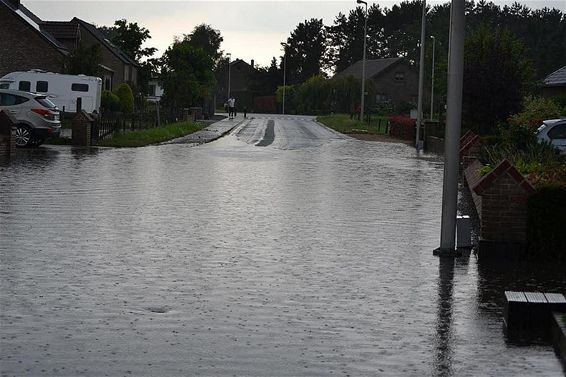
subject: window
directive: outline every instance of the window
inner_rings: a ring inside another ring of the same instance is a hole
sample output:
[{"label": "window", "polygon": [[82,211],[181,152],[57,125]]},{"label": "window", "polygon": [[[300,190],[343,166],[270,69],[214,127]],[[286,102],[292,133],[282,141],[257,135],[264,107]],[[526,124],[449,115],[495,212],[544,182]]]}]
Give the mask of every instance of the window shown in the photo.
[{"label": "window", "polygon": [[548,130],[548,137],[551,139],[566,139],[566,123],[565,123],[554,126],[549,132]]},{"label": "window", "polygon": [[111,76],[105,76],[104,81],[104,90],[112,90],[112,80]]},{"label": "window", "polygon": [[42,105],[44,107],[51,109],[55,109],[56,107],[56,105],[47,98],[45,97],[36,97],[35,100],[36,101]]},{"label": "window", "polygon": [[48,91],[48,82],[46,81],[37,81],[36,86],[36,92],[42,92],[44,93]]},{"label": "window", "polygon": [[5,83],[0,83],[0,89],[9,89],[9,85],[11,85],[7,82],[3,82]]},{"label": "window", "polygon": [[400,82],[404,81],[405,76],[404,72],[396,72],[394,78],[394,79],[396,82]]},{"label": "window", "polygon": [[0,106],[11,106],[20,104],[28,101],[28,98],[10,94],[2,94],[4,93],[0,94]]},{"label": "window", "polygon": [[86,84],[73,83],[71,86],[71,90],[73,91],[84,92],[88,92],[89,90],[89,86],[90,85]]},{"label": "window", "polygon": [[28,81],[20,81],[19,84],[18,90],[23,91],[27,91],[27,92],[31,91],[31,83]]},{"label": "window", "polygon": [[148,95],[154,97],[156,94],[156,85],[149,85],[148,90]]}]

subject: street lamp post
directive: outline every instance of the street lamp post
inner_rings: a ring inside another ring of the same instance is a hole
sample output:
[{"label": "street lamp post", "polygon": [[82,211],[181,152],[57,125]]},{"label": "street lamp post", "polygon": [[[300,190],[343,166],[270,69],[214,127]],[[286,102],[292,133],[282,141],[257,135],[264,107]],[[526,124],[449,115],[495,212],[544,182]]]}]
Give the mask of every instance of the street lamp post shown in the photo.
[{"label": "street lamp post", "polygon": [[431,91],[430,118],[431,122],[433,119],[433,108],[434,84],[435,64],[435,38],[434,36],[430,36],[433,42],[432,47],[432,63],[431,84]]},{"label": "street lamp post", "polygon": [[422,145],[420,132],[421,128],[423,111],[423,98],[424,76],[424,60],[425,38],[426,12],[426,0],[423,0],[423,4],[421,26],[420,58],[419,69],[418,101],[417,108],[416,135],[416,140],[415,142],[417,151],[422,149]]},{"label": "street lamp post", "polygon": [[228,61],[228,98],[232,97],[231,96],[231,67],[230,63],[231,53],[227,53]]},{"label": "street lamp post", "polygon": [[459,142],[461,130],[462,98],[464,59],[465,13],[465,0],[452,0],[451,5],[448,73],[446,127],[445,134],[445,155],[443,189],[440,247],[433,252],[437,255],[446,255],[453,256],[458,254],[455,241],[458,194],[459,148]]},{"label": "street lamp post", "polygon": [[365,4],[365,10],[364,33],[363,55],[362,64],[362,68],[361,91],[361,105],[360,116],[363,123],[364,120],[365,96],[365,78],[366,52],[367,30],[367,2],[360,0],[356,0],[357,4]]},{"label": "street lamp post", "polygon": [[284,116],[285,112],[285,107],[286,87],[286,53],[287,47],[286,43],[281,43],[282,46],[284,50],[283,70],[283,89],[282,108],[282,113]]}]

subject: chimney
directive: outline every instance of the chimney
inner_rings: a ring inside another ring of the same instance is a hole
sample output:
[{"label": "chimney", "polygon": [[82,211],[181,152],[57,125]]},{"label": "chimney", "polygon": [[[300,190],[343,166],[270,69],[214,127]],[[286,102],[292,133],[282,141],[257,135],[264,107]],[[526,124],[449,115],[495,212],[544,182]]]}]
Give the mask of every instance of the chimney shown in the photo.
[{"label": "chimney", "polygon": [[254,59],[251,59],[251,65],[253,69],[254,66]]}]

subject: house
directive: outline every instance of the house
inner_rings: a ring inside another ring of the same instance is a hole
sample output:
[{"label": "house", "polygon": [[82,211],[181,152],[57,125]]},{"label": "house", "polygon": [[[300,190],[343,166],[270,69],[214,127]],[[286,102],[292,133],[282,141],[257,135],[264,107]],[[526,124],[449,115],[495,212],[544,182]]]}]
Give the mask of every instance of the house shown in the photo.
[{"label": "house", "polygon": [[159,102],[163,96],[164,92],[164,90],[158,78],[154,77],[152,77],[148,82],[148,86],[147,101],[152,102]]},{"label": "house", "polygon": [[95,44],[101,45],[102,59],[100,66],[104,89],[112,90],[121,83],[126,82],[135,86],[138,78],[137,72],[139,65],[114,45],[93,25],[75,17],[70,21],[43,21],[36,16],[18,0],[0,0],[0,65],[0,77],[15,71],[42,70],[57,73],[65,73],[65,62],[68,55],[81,44],[85,47],[89,47]]},{"label": "house", "polygon": [[[252,60],[250,64],[240,59],[236,59],[229,63],[229,69],[225,68],[217,73],[217,89],[215,93],[216,101],[216,105],[223,105],[230,95],[236,99],[237,108],[242,109],[244,106],[251,110],[254,96],[252,85],[256,71],[254,67],[254,60]],[[228,84],[230,87],[230,93],[228,93]]]},{"label": "house", "polygon": [[0,0],[0,77],[12,72],[38,69],[58,73],[64,73],[65,58],[69,53],[68,48],[58,41],[50,34],[41,29],[42,21],[38,18],[17,0]]},{"label": "house", "polygon": [[550,74],[543,80],[542,94],[549,97],[566,96],[566,65]]},{"label": "house", "polygon": [[[403,58],[387,58],[383,59],[366,60],[365,71],[366,80],[372,80],[375,94],[372,98],[368,98],[368,104],[391,103],[395,108],[403,103],[416,103],[418,98],[418,71]],[[345,77],[352,76],[361,80],[362,76],[362,59],[337,74],[333,77]]]},{"label": "house", "polygon": [[49,33],[59,42],[71,50],[75,49],[80,45],[87,47],[97,44],[101,46],[102,58],[102,62],[100,66],[104,90],[112,90],[122,83],[125,82],[133,86],[137,85],[139,65],[106,38],[104,34],[93,25],[80,19],[75,17],[70,21],[53,21],[43,22],[40,27],[44,31]]}]

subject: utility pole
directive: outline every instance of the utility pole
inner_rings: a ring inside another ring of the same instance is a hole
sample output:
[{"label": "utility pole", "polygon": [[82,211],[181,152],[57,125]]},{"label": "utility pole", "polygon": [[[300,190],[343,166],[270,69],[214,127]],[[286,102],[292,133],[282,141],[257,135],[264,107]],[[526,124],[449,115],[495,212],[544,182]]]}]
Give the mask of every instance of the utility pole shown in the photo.
[{"label": "utility pole", "polygon": [[361,121],[364,122],[365,99],[365,76],[366,54],[367,32],[367,2],[361,0],[357,0],[357,4],[365,4],[365,10],[364,33],[363,55],[362,64],[362,68],[361,91],[361,109],[360,113]]},{"label": "utility pole", "polygon": [[432,41],[433,39],[432,52],[432,59],[431,86],[431,90],[430,117],[431,122],[433,119],[433,107],[434,89],[434,85],[435,65],[435,37],[431,36]]},{"label": "utility pole", "polygon": [[228,98],[231,98],[231,65],[230,63],[231,53],[227,53],[228,61]]},{"label": "utility pole", "polygon": [[424,76],[424,63],[425,41],[426,13],[426,0],[423,0],[422,10],[421,31],[420,53],[419,74],[418,101],[417,110],[416,133],[416,140],[415,144],[417,151],[422,149],[422,144],[420,138],[420,131],[422,122],[423,108],[423,98]]},{"label": "utility pole", "polygon": [[445,155],[443,189],[440,247],[432,252],[436,255],[456,256],[455,243],[457,208],[459,160],[459,142],[461,130],[462,98],[464,55],[465,0],[451,0],[451,7],[448,78],[447,106],[445,140]]},{"label": "utility pole", "polygon": [[287,47],[286,43],[280,43],[283,47],[284,51],[283,70],[283,89],[282,108],[282,115],[286,114],[285,113],[285,107],[286,87],[286,53]]}]

